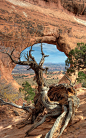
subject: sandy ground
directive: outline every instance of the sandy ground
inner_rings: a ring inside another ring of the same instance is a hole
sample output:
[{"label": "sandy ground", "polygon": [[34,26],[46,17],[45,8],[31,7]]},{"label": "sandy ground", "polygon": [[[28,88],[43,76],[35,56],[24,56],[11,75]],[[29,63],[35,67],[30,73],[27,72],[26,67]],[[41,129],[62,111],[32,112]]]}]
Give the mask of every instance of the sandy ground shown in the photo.
[{"label": "sandy ground", "polygon": [[[2,106],[4,107],[0,107],[0,138],[23,138],[25,137],[25,133],[28,129],[29,127],[30,129],[31,125],[28,125],[20,129],[19,130],[16,126],[16,124],[22,120],[27,116],[26,112],[19,109],[17,109],[12,107],[6,106]],[[80,106],[76,112],[76,116],[75,116],[73,121],[72,122],[65,130],[62,136],[60,137],[63,138],[86,138],[86,89],[82,88],[79,88],[78,90],[77,88],[78,96],[80,99]],[[29,138],[41,138],[41,136],[46,134],[50,129],[55,121],[55,119],[53,119],[50,121],[48,120],[45,122],[40,126],[30,133],[30,134]],[[19,116],[16,116],[16,111],[18,112]]]}]

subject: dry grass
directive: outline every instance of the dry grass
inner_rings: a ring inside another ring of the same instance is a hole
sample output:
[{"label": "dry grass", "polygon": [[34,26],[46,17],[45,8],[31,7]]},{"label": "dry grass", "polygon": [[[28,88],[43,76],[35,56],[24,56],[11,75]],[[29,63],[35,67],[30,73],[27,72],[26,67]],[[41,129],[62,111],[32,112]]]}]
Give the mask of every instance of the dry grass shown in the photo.
[{"label": "dry grass", "polygon": [[[21,76],[20,74],[13,75],[13,77],[16,81],[21,87],[23,82],[26,82],[27,81],[31,86],[37,86],[37,85],[35,81],[33,81],[34,77],[28,78],[28,76],[25,77],[25,75],[22,74]],[[52,84],[57,84],[59,80],[57,79],[57,77],[56,78],[52,76],[55,76],[53,74],[48,74],[46,77],[46,78],[44,78],[44,81],[45,81],[46,85],[48,85],[48,86]],[[33,76],[33,75],[32,76]],[[48,78],[48,79],[47,79]]]}]

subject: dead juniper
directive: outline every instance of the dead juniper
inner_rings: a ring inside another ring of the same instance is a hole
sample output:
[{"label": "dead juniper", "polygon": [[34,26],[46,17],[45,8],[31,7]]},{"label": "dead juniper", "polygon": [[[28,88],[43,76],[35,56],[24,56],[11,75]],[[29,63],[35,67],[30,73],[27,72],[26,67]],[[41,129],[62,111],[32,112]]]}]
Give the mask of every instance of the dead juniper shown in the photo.
[{"label": "dead juniper", "polygon": [[[18,128],[24,127],[26,125],[30,123],[32,123],[32,127],[26,132],[26,136],[29,136],[31,131],[38,127],[40,125],[45,121],[47,117],[53,117],[53,116],[57,117],[57,118],[54,124],[50,130],[46,135],[45,138],[53,138],[54,133],[57,131],[59,132],[58,138],[59,138],[68,124],[73,118],[75,114],[75,110],[78,108],[79,104],[79,100],[77,96],[77,94],[70,80],[66,75],[66,77],[70,82],[70,84],[65,84],[53,85],[49,87],[47,87],[45,81],[44,83],[43,74],[44,71],[47,72],[48,68],[43,68],[44,60],[45,62],[45,57],[48,57],[48,55],[45,55],[43,51],[42,44],[41,45],[41,53],[42,57],[38,65],[35,59],[32,55],[31,52],[33,51],[32,49],[32,45],[30,51],[25,55],[26,61],[21,61],[20,57],[19,55],[19,59],[17,61],[13,58],[15,57],[14,53],[15,49],[14,49],[10,52],[5,49],[0,52],[7,54],[10,58],[13,63],[23,65],[27,65],[30,67],[27,69],[33,69],[35,73],[35,79],[37,83],[38,87],[38,93],[35,95],[34,100],[34,106],[25,106],[25,104],[22,105],[24,106],[19,106],[15,104],[3,101],[4,100],[0,99],[0,104],[3,105],[7,104],[13,106],[17,108],[20,108],[24,110],[29,113],[26,119],[24,120],[19,124],[17,124]],[[39,114],[43,112],[46,107],[47,112],[42,118],[40,121],[37,121],[37,118],[39,118]]]}]

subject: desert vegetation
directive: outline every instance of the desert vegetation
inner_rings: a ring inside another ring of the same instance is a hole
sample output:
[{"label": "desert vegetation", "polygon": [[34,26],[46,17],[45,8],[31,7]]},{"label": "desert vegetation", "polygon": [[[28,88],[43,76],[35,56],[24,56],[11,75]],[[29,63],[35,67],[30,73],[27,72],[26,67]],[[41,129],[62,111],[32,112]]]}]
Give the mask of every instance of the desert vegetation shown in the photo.
[{"label": "desert vegetation", "polygon": [[[13,77],[20,86],[22,86],[23,82],[27,81],[31,86],[37,86],[37,83],[34,81],[33,80],[35,75],[33,72],[33,75],[29,74],[30,75],[26,74],[25,75],[21,74],[13,74]],[[58,73],[53,74],[53,72],[50,72],[45,75],[44,78],[45,81],[47,86],[54,84],[57,84],[59,80],[59,78],[62,74],[62,76],[64,75],[62,71],[62,73],[60,71],[60,74],[58,70]]]},{"label": "desert vegetation", "polygon": [[33,102],[35,94],[35,91],[34,90],[28,82],[27,81],[23,83],[22,86],[24,88],[20,88],[19,90],[20,92],[23,91],[25,96],[24,99],[28,102],[26,103],[30,103]]},{"label": "desert vegetation", "polygon": [[66,68],[69,75],[71,75],[71,73],[74,73],[74,75],[77,71],[78,73],[76,80],[81,83],[82,83],[82,86],[85,87],[86,87],[86,44],[82,43],[77,43],[77,44],[76,48],[70,51],[68,56],[69,56],[65,62]]},{"label": "desert vegetation", "polygon": [[[50,131],[47,133],[45,137],[48,138],[52,138],[54,133],[58,130],[58,137],[60,137],[70,121],[71,120],[72,120],[75,114],[75,110],[78,108],[79,104],[79,100],[77,96],[77,93],[73,86],[70,79],[65,74],[65,77],[69,80],[70,84],[55,84],[48,86],[47,85],[43,77],[43,73],[44,71],[46,75],[48,70],[48,68],[47,67],[43,68],[44,60],[45,62],[45,57],[48,57],[48,55],[45,55],[43,51],[42,44],[41,45],[41,51],[42,57],[38,65],[35,59],[32,55],[31,52],[33,51],[31,45],[31,49],[27,53],[25,56],[26,61],[21,61],[20,56],[18,61],[13,58],[13,54],[15,50],[14,48],[10,53],[7,50],[2,52],[6,54],[9,56],[13,63],[23,65],[27,65],[30,67],[27,69],[33,69],[35,73],[34,80],[36,81],[37,85],[37,90],[35,94],[31,86],[28,82],[26,82],[21,85],[24,87],[19,90],[21,91],[25,91],[25,100],[28,100],[30,103],[30,99],[34,101],[34,106],[25,106],[25,104],[23,104],[23,106],[14,105],[16,104],[6,102],[1,99],[0,100],[2,105],[7,104],[11,105],[15,107],[20,108],[29,112],[29,114],[28,118],[24,121],[22,126],[22,121],[19,125],[18,123],[18,128],[26,126],[29,118],[29,123],[33,123],[32,127],[26,132],[26,136],[29,136],[29,133],[44,122],[47,117],[57,116],[57,119],[54,124]],[[76,50],[76,48],[74,52],[71,52],[70,50],[69,57],[66,62],[66,66],[69,66],[70,63],[71,65],[70,69],[71,70],[67,69],[68,74],[70,71],[71,73],[75,71],[74,70],[73,65],[75,68],[75,61],[73,64],[72,60],[77,59],[71,56],[75,56],[76,57],[74,53]],[[40,113],[44,112],[44,109],[46,109],[46,113],[48,113],[44,115],[40,121],[40,118]],[[22,78],[28,76],[23,75]],[[40,122],[39,120],[37,123],[37,118],[39,118]],[[78,66],[77,64],[76,68]],[[71,53],[73,54],[70,54]]]}]

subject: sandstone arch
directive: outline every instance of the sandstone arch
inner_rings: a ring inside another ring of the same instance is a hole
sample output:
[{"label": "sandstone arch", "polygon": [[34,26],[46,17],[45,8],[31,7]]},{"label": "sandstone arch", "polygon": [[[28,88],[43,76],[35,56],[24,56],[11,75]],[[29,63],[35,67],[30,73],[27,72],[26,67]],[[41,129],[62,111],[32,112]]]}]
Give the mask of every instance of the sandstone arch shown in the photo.
[{"label": "sandstone arch", "polygon": [[[59,50],[64,52],[67,55],[72,48],[75,48],[77,42],[82,42],[86,43],[86,21],[85,19],[86,15],[85,8],[86,8],[85,4],[86,4],[84,0],[79,3],[75,0],[74,2],[78,4],[75,5],[81,4],[82,5],[84,1],[84,14],[79,16],[77,16],[78,13],[79,15],[82,11],[81,5],[80,8],[78,6],[79,12],[77,10],[77,14],[73,12],[73,4],[71,4],[71,8],[70,12],[67,11],[69,7],[68,8],[69,3],[67,0],[57,1],[52,2],[52,0],[44,1],[38,0],[34,2],[33,0],[29,1],[25,0],[26,1],[20,0],[16,0],[12,1],[8,0],[4,0],[0,2],[0,29],[1,27],[0,36],[0,47],[8,47],[13,48],[11,47],[16,47],[15,54],[15,56],[17,56],[19,51],[20,52],[28,46],[30,46],[37,43],[43,42],[51,44],[55,44]],[[12,63],[7,55],[3,54],[0,51],[0,79],[1,87],[3,91],[7,88],[11,91],[12,89],[14,92],[12,85],[16,87],[16,83],[13,79],[11,75],[12,70],[15,66],[16,65]],[[17,91],[17,90],[18,89],[14,90]]]}]

